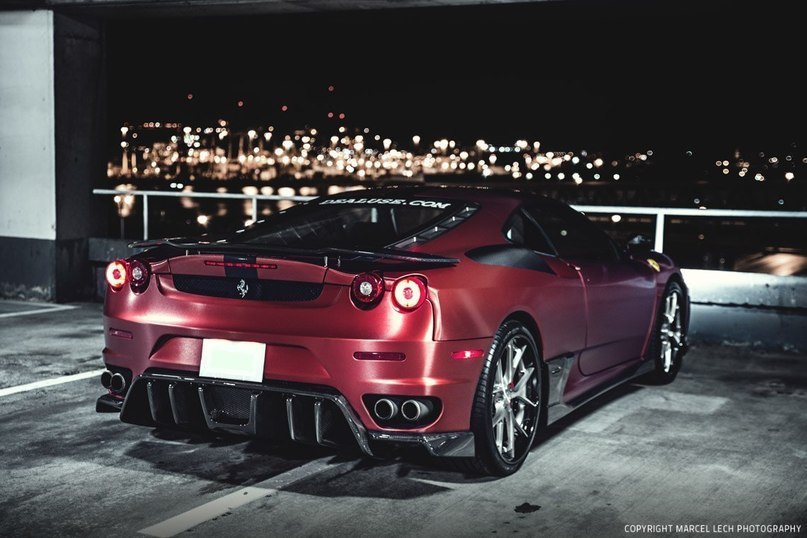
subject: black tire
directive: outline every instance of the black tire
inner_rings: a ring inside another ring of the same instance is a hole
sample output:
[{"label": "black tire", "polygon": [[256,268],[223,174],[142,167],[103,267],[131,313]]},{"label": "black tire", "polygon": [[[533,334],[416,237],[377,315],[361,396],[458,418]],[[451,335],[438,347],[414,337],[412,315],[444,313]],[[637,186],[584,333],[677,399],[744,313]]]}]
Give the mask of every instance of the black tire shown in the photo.
[{"label": "black tire", "polygon": [[670,281],[667,286],[660,302],[653,331],[648,349],[648,360],[654,360],[654,370],[645,378],[649,383],[661,385],[671,383],[675,378],[680,370],[686,349],[686,339],[687,315],[684,290],[677,281]]},{"label": "black tire", "polygon": [[[475,458],[452,458],[451,466],[471,474],[506,476],[515,473],[526,459],[541,423],[544,404],[542,385],[542,365],[539,348],[534,337],[528,329],[518,321],[508,320],[498,329],[484,363],[474,400],[470,425],[475,437]],[[511,374],[507,372],[507,362],[517,362]],[[501,380],[509,380],[506,387]]]}]

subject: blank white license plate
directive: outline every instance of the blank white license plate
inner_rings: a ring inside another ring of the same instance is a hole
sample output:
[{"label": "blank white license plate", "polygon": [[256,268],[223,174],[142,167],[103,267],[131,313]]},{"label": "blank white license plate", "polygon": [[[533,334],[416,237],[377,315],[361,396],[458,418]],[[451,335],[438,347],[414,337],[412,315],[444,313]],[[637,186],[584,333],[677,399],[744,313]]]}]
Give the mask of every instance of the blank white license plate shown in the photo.
[{"label": "blank white license plate", "polygon": [[264,363],[267,344],[263,343],[240,341],[233,341],[221,339],[203,339],[199,376],[233,380],[259,382],[263,380]]}]

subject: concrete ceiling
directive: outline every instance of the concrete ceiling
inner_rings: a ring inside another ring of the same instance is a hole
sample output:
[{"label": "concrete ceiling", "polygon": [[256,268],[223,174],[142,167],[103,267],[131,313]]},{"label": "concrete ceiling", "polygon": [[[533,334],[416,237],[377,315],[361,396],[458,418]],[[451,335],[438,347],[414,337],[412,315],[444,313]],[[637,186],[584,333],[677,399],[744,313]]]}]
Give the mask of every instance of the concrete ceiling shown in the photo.
[{"label": "concrete ceiling", "polygon": [[375,10],[393,8],[410,8],[493,5],[525,3],[541,3],[559,0],[308,0],[0,0],[0,9],[51,9],[59,11],[78,12],[106,17],[116,18],[130,16],[170,16],[275,14],[362,10]]}]

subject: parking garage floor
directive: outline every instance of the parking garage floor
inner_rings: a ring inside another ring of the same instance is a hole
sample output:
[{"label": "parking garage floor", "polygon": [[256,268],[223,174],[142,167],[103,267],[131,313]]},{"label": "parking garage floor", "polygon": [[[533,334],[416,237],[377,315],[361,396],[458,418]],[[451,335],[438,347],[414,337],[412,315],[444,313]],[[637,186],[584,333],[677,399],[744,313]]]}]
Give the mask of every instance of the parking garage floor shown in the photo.
[{"label": "parking garage floor", "polygon": [[630,385],[619,388],[547,430],[518,474],[502,479],[468,476],[449,470],[417,452],[401,452],[386,460],[372,460],[316,448],[279,446],[237,438],[199,437],[168,433],[121,423],[115,414],[97,414],[93,404],[102,391],[99,381],[103,335],[100,304],[42,305],[0,300],[0,536],[253,536],[624,536],[696,536],[721,533],[727,536],[807,536],[807,357],[793,353],[772,353],[744,346],[693,346],[677,381],[665,387]]}]

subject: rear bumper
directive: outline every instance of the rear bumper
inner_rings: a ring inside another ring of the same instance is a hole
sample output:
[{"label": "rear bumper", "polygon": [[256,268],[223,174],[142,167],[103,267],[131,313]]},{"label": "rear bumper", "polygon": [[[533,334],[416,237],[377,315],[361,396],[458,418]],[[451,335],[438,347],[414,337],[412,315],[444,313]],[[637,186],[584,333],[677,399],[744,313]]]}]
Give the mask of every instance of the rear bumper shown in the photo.
[{"label": "rear bumper", "polygon": [[431,433],[386,432],[366,429],[346,398],[336,390],[326,386],[307,386],[290,383],[252,383],[224,381],[172,373],[144,373],[136,379],[123,401],[104,395],[99,398],[96,407],[98,411],[121,411],[121,420],[135,424],[195,430],[206,430],[337,447],[357,446],[364,454],[372,456],[371,441],[422,445],[432,456],[453,457],[472,457],[474,453],[474,435],[468,431]]},{"label": "rear bumper", "polygon": [[[442,402],[442,409],[434,421],[419,428],[404,428],[418,433],[431,434],[469,430],[473,399],[484,359],[453,359],[452,352],[470,349],[488,350],[491,338],[443,342],[431,340],[431,334],[414,339],[402,334],[400,338],[369,339],[253,332],[191,327],[170,326],[105,317],[107,333],[103,359],[108,368],[118,367],[130,370],[133,382],[143,374],[156,371],[199,377],[202,345],[205,338],[214,338],[265,343],[267,348],[262,382],[266,385],[289,383],[330,387],[344,397],[360,423],[369,430],[382,430],[391,433],[410,433],[378,423],[363,399],[368,395],[435,398]],[[405,360],[360,360],[353,357],[356,351],[371,352],[390,352],[404,354]],[[115,330],[132,336],[124,338],[110,334]]]}]

